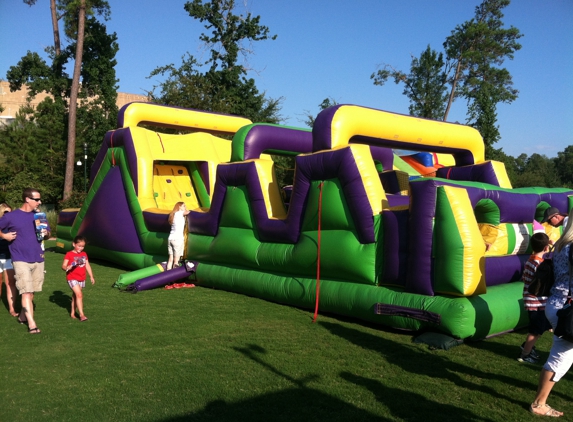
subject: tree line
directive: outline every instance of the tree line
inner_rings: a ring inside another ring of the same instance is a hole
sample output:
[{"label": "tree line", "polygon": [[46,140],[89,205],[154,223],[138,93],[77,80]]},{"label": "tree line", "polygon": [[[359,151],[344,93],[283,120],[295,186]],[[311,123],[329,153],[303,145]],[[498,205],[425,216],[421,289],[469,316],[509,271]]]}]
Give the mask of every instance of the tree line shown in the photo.
[{"label": "tree line", "polygon": [[[117,113],[117,80],[114,68],[119,47],[116,33],[108,33],[105,23],[111,16],[110,6],[106,0],[50,0],[51,19],[54,30],[53,46],[46,49],[48,60],[44,60],[37,52],[28,52],[7,73],[6,78],[12,91],[27,85],[30,99],[41,92],[51,94],[34,109],[29,104],[19,110],[13,123],[0,130],[0,199],[18,205],[23,186],[37,186],[47,200],[62,207],[79,205],[83,197],[83,170],[75,165],[76,157],[83,157],[84,144],[90,157],[95,157],[106,132],[115,128]],[[573,186],[573,146],[568,147],[553,159],[537,154],[514,158],[493,147],[500,137],[496,111],[497,104],[514,102],[518,97],[510,73],[502,66],[505,59],[511,59],[522,46],[517,42],[522,35],[516,27],[504,28],[502,11],[511,0],[484,0],[476,9],[474,18],[457,26],[443,44],[444,52],[437,52],[429,46],[417,57],[412,58],[410,70],[406,72],[385,64],[370,76],[375,86],[382,86],[390,79],[404,86],[404,93],[410,101],[409,113],[414,116],[445,120],[455,100],[462,97],[467,103],[467,124],[480,131],[486,146],[486,158],[504,162],[513,186]],[[249,63],[239,60],[250,55],[250,46],[259,41],[271,41],[277,38],[258,16],[237,14],[234,0],[192,0],[184,3],[184,9],[192,19],[203,24],[206,31],[198,39],[209,48],[209,57],[203,62],[186,52],[182,57],[180,65],[168,64],[154,69],[148,77],[160,75],[165,79],[147,93],[150,100],[157,103],[243,116],[255,122],[281,123],[280,111],[283,98],[270,98],[258,90],[255,80],[249,76]],[[276,156],[277,172],[282,185],[292,183],[293,159]],[[333,100],[326,98],[318,109],[334,105]],[[74,63],[72,76],[66,73],[66,65]],[[307,124],[312,125],[313,116],[308,112]],[[33,7],[37,0],[22,0]],[[60,37],[60,24],[63,28],[64,42]]]}]

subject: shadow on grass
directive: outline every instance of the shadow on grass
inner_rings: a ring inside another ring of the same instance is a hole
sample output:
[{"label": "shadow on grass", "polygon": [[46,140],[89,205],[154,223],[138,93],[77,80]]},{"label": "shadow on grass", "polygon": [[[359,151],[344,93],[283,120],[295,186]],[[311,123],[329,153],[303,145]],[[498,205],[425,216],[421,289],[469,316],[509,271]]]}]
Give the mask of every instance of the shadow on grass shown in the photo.
[{"label": "shadow on grass", "polygon": [[378,381],[346,372],[342,372],[340,376],[347,381],[367,389],[373,394],[378,402],[382,403],[389,408],[393,417],[406,420],[416,420],[416,419],[428,421],[490,421],[490,418],[483,418],[476,416],[473,412],[450,405],[436,402],[418,394],[403,389],[391,388]]},{"label": "shadow on grass", "polygon": [[295,387],[275,392],[261,395],[247,400],[231,403],[220,400],[212,401],[201,411],[165,419],[164,422],[200,421],[234,421],[288,422],[297,420],[304,421],[333,422],[360,421],[387,421],[395,419],[381,417],[315,389],[308,387],[308,383],[318,379],[318,375],[312,374],[300,379],[293,378],[265,362],[261,357],[267,351],[256,345],[248,345],[247,347],[234,349],[260,365],[267,370],[293,383]]},{"label": "shadow on grass", "polygon": [[68,310],[66,311],[71,312],[71,296],[64,293],[64,292],[57,290],[58,291],[53,291],[52,295],[50,295],[49,300],[50,302],[55,304],[62,308]]},{"label": "shadow on grass", "polygon": [[[511,403],[521,408],[526,408],[530,404],[525,401],[529,398],[524,396],[524,401],[519,401],[505,394],[503,389],[496,389],[489,386],[493,380],[507,385],[508,389],[513,387],[530,390],[534,396],[534,389],[531,382],[511,377],[483,371],[450,360],[438,353],[429,353],[406,347],[386,339],[339,325],[327,322],[320,322],[320,324],[332,333],[362,348],[376,351],[387,361],[416,376],[422,376],[443,380],[470,391],[478,391],[488,396],[498,398]],[[436,402],[425,401],[426,408],[419,408],[413,414],[409,406],[399,406],[394,409],[393,404],[397,402],[393,396],[376,389],[389,389],[376,381],[368,380],[348,374],[340,374],[347,379],[351,378],[360,385],[365,385],[388,406],[396,412],[403,411],[399,416],[406,418],[422,411],[431,413],[435,412]],[[461,409],[455,409],[455,415],[465,411]],[[458,420],[478,420],[480,419],[462,418]],[[475,379],[479,382],[468,381]],[[488,383],[481,383],[485,379]]]}]

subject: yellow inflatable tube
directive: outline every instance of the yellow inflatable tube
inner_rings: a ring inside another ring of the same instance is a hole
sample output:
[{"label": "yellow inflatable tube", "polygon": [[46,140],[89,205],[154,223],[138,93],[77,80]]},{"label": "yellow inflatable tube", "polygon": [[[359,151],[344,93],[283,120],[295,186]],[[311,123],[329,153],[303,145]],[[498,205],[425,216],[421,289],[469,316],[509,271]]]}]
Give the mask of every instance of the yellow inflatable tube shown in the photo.
[{"label": "yellow inflatable tube", "polygon": [[[465,151],[470,153],[473,158],[473,165],[484,161],[485,147],[481,136],[478,131],[471,127],[398,114],[352,105],[342,105],[337,107],[333,115],[319,115],[313,129],[314,145],[315,151],[322,149],[330,149],[346,145],[351,141],[353,137],[360,136],[390,141],[393,148],[448,153],[450,149],[455,156],[455,151]],[[319,122],[321,116],[323,121]]]},{"label": "yellow inflatable tube", "polygon": [[252,123],[250,120],[242,117],[191,110],[149,103],[136,103],[129,103],[121,109],[118,116],[118,128],[136,126],[143,124],[162,127],[196,129],[209,132],[230,134],[234,134],[242,127]]}]

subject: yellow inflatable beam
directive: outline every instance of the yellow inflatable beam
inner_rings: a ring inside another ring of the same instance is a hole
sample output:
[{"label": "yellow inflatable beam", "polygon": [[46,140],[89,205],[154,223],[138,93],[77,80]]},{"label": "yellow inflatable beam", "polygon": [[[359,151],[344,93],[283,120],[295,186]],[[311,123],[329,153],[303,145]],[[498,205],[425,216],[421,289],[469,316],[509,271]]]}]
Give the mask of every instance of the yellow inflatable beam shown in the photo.
[{"label": "yellow inflatable beam", "polygon": [[352,105],[338,105],[333,113],[331,109],[326,109],[318,115],[313,128],[314,150],[330,149],[346,145],[351,142],[353,138],[359,136],[383,140],[380,145],[400,149],[445,153],[451,153],[455,156],[461,152],[469,152],[473,158],[473,165],[484,161],[485,148],[482,137],[477,130],[467,126],[403,115]]},{"label": "yellow inflatable beam", "polygon": [[198,111],[149,103],[136,103],[130,103],[121,108],[118,115],[118,128],[127,127],[133,127],[142,124],[164,127],[193,129],[216,133],[235,134],[242,127],[252,123],[250,120],[242,117]]}]

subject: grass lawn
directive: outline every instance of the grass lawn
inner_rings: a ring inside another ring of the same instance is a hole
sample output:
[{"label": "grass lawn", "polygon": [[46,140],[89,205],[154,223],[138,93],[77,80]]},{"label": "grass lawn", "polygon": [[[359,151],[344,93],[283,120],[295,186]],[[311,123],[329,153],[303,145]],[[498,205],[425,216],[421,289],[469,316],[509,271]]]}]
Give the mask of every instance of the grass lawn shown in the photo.
[{"label": "grass lawn", "polygon": [[[284,306],[241,295],[205,288],[142,291],[136,294],[122,293],[110,287],[124,270],[102,262],[92,262],[97,285],[85,288],[85,311],[90,320],[82,323],[69,317],[70,294],[61,265],[64,255],[50,252],[51,241],[46,254],[46,277],[43,292],[36,296],[36,319],[42,334],[29,336],[26,328],[10,316],[5,306],[0,308],[0,421],[326,421],[526,421],[540,419],[528,413],[527,408],[534,396],[541,365],[520,364],[516,360],[526,332],[511,333],[484,341],[465,344],[447,351],[430,351],[426,345],[412,343],[412,334],[402,333],[330,315],[320,315],[313,325],[311,311]],[[549,403],[573,418],[571,374],[554,387]],[[546,358],[552,338],[546,333],[538,343],[538,351]]]}]

